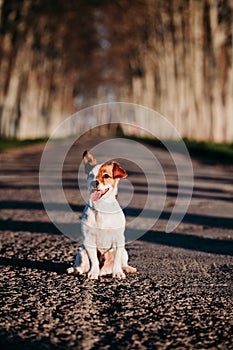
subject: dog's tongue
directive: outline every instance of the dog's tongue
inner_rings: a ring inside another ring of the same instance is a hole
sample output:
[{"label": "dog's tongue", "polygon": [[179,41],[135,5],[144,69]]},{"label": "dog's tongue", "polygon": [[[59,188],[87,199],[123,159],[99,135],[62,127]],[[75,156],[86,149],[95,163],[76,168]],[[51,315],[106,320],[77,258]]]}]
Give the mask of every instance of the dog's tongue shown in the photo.
[{"label": "dog's tongue", "polygon": [[91,200],[96,201],[100,199],[107,191],[106,190],[102,191],[98,190],[95,190],[90,196]]}]

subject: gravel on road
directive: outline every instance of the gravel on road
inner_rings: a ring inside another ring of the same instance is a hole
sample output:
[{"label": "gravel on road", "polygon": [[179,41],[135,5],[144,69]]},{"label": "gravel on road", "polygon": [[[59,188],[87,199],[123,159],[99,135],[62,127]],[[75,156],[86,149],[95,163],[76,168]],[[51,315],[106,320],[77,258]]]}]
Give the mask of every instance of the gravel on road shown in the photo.
[{"label": "gravel on road", "polygon": [[[233,349],[232,282],[233,265],[232,168],[193,159],[195,182],[193,197],[188,211],[183,221],[172,234],[164,233],[165,224],[174,204],[177,188],[175,176],[172,172],[168,178],[168,192],[164,210],[156,225],[138,240],[127,245],[130,264],[137,268],[137,274],[128,276],[125,280],[117,280],[107,277],[91,282],[84,276],[66,275],[66,269],[73,263],[79,243],[63,235],[59,231],[50,221],[45,211],[41,200],[38,181],[40,160],[43,146],[39,145],[25,149],[8,151],[0,155],[0,261],[1,268],[0,349],[7,349],[139,349]],[[101,141],[99,137],[78,142],[68,157],[63,176],[63,183],[67,199],[76,212],[80,216],[85,204],[78,190],[77,170],[84,148],[89,148]],[[137,209],[143,202],[143,191],[135,191],[134,200],[134,208],[125,209],[127,219],[137,214]],[[168,159],[165,150],[150,147],[150,150],[160,158],[165,170],[169,173]],[[140,183],[137,189],[143,190],[143,176],[132,172],[132,182]],[[61,219],[65,218],[65,213],[61,211]]]}]

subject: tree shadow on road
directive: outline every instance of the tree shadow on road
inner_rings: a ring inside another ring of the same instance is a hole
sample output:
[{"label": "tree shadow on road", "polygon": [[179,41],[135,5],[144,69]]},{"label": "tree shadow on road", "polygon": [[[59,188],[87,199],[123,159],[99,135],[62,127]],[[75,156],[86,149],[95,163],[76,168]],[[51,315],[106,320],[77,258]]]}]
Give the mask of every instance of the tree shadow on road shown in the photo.
[{"label": "tree shadow on road", "polygon": [[[6,219],[8,220],[0,220],[0,230],[5,231],[17,232],[19,231],[23,232],[38,233],[43,233],[60,235],[61,231],[51,222],[34,221],[30,221],[16,220]],[[73,233],[72,237],[75,238],[73,232],[80,232],[80,224],[78,223],[59,223],[59,228],[64,230],[64,232],[69,232]]]},{"label": "tree shadow on road", "polygon": [[[233,227],[233,218],[227,217],[214,216],[197,214],[190,213],[186,213],[183,219],[182,218],[182,222],[192,224],[194,225],[207,226],[215,228],[227,228],[232,229]],[[147,210],[143,210],[143,216],[145,219],[148,218],[155,218],[159,217],[159,219],[165,220],[169,220],[171,213],[167,211],[163,211],[161,214],[157,211],[153,209],[145,209]],[[126,216],[134,217],[138,217],[142,211],[142,208],[128,207],[124,209],[124,212]]]},{"label": "tree shadow on road", "polygon": [[171,247],[181,248],[191,250],[216,254],[228,255],[233,256],[233,240],[223,240],[208,238],[201,237],[193,235],[177,233],[172,233],[168,234],[164,232],[158,231],[149,231],[139,239],[139,240],[157,244],[165,245]]},{"label": "tree shadow on road", "polygon": [[[233,240],[224,240],[201,237],[188,234],[176,233],[166,234],[165,232],[157,231],[149,231],[140,239],[148,242],[187,249],[197,250],[211,253],[229,255],[233,255]],[[17,232],[44,233],[51,235],[60,235],[61,231],[51,222],[15,220],[8,219],[6,220],[0,219],[0,230],[4,231]],[[205,215],[187,213],[183,219],[183,222],[203,227],[222,228],[231,229],[233,226],[233,219],[224,217],[216,217]],[[78,236],[80,236],[80,224],[78,223],[60,223],[58,228],[64,228],[64,232],[77,232]],[[129,207],[125,209],[125,213],[127,216],[136,217],[141,213],[141,209]],[[147,210],[143,212],[144,219],[158,216],[156,211],[152,210]],[[163,211],[159,219],[165,220],[169,220],[171,213]],[[13,206],[18,208],[22,206],[22,203],[15,202]],[[132,237],[140,237],[136,230],[132,233]],[[37,209],[42,209],[43,205],[38,203],[33,206],[37,206]],[[32,203],[24,203],[23,206],[30,207]],[[82,207],[81,206],[77,206],[76,210],[81,211]],[[57,208],[59,211],[59,203]]]},{"label": "tree shadow on road", "polygon": [[55,272],[60,275],[66,273],[66,269],[71,265],[68,263],[53,262],[49,260],[43,261],[38,261],[26,259],[10,258],[4,257],[0,257],[0,265],[3,266],[9,266],[22,268],[24,267],[33,269],[42,270],[49,272]]}]

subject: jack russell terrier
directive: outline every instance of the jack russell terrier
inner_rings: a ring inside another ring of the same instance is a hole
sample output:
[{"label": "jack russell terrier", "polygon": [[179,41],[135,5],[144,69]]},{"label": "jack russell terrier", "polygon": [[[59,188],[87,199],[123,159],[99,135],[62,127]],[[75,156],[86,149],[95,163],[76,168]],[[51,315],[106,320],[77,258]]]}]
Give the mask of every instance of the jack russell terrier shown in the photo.
[{"label": "jack russell terrier", "polygon": [[125,238],[124,234],[125,228],[125,216],[116,198],[117,196],[119,179],[128,177],[126,171],[122,169],[118,163],[114,161],[102,164],[98,164],[95,158],[86,150],[83,155],[83,159],[85,167],[85,171],[88,176],[87,181],[90,194],[90,198],[83,212],[81,222],[81,227],[83,242],[78,250],[73,267],[68,268],[67,273],[83,274],[88,273],[88,279],[98,279],[100,276],[111,275],[115,278],[124,279],[126,274],[136,273],[136,269],[128,265],[128,255],[125,246]]}]

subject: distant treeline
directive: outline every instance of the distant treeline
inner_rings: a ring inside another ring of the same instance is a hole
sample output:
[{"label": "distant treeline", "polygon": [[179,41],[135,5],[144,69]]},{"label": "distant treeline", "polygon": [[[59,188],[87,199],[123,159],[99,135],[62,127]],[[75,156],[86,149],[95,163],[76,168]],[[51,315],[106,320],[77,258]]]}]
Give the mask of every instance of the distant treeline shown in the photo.
[{"label": "distant treeline", "polygon": [[42,0],[0,0],[0,136],[22,138],[48,137],[55,127],[65,118],[76,111],[92,104],[115,101],[138,103],[156,110],[168,118],[183,137],[220,142],[233,142],[233,17],[233,0],[117,0],[113,1],[79,0],[58,0],[54,1]]}]

